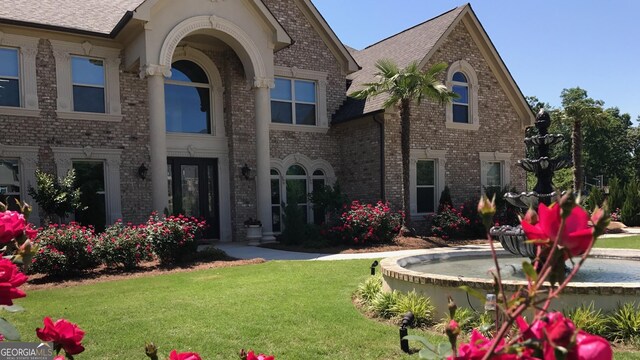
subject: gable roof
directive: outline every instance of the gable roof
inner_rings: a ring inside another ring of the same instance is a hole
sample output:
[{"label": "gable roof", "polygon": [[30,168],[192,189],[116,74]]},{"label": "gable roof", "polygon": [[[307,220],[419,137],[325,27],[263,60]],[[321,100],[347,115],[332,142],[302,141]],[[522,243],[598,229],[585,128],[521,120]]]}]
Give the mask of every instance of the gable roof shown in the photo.
[{"label": "gable roof", "polygon": [[[347,95],[362,88],[364,84],[376,81],[376,62],[380,59],[389,59],[395,61],[400,68],[404,68],[414,61],[419,61],[420,67],[424,67],[430,58],[454,27],[463,20],[475,42],[479,44],[480,49],[523,121],[523,126],[531,124],[534,120],[534,116],[521,92],[474,13],[470,5],[468,4],[456,8],[369,46],[360,51],[353,50],[352,53],[357,62],[362,66],[361,70],[349,75],[348,79],[351,83],[347,90]],[[383,104],[388,97],[385,93],[362,100],[348,98],[333,117],[333,123],[339,123],[353,119],[369,113],[378,112],[384,109]]]},{"label": "gable roof", "polygon": [[120,23],[128,17],[145,0],[67,0],[45,1],[21,0],[3,0],[0,9],[0,22],[13,23],[21,25],[58,29],[64,28],[79,32],[101,36],[110,36],[113,31],[118,29]]}]

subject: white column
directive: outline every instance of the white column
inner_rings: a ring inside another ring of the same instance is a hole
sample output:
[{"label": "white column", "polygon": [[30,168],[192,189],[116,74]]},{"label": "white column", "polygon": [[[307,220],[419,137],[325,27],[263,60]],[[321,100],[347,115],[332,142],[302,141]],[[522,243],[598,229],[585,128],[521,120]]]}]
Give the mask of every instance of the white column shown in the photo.
[{"label": "white column", "polygon": [[269,125],[271,120],[270,87],[273,87],[273,79],[254,79],[255,103],[256,137],[257,164],[256,179],[257,215],[262,224],[262,232],[263,230],[262,242],[273,242],[275,239],[272,228],[271,211],[271,189],[270,170]]},{"label": "white column", "polygon": [[150,154],[151,162],[150,166],[152,187],[152,210],[163,213],[168,204],[167,152],[166,141],[165,102],[164,87],[164,77],[170,77],[170,69],[165,66],[155,65],[146,65],[140,77],[147,76],[149,105],[150,137]]}]

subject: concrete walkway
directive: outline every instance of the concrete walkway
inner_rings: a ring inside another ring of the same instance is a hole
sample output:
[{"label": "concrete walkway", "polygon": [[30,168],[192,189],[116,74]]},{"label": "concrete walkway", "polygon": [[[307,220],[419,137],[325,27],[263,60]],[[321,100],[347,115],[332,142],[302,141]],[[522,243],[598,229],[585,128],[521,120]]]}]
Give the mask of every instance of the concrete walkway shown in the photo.
[{"label": "concrete walkway", "polygon": [[[364,253],[342,254],[304,253],[271,249],[267,248],[252,246],[248,246],[246,242],[236,242],[220,243],[214,243],[215,247],[224,251],[230,256],[236,258],[243,259],[262,258],[266,260],[336,260],[363,259],[377,259],[395,256],[408,256],[422,254],[425,250],[421,249],[380,252]],[[640,227],[633,228],[625,228],[625,233],[603,235],[602,238],[618,238],[628,236],[640,235]]]}]

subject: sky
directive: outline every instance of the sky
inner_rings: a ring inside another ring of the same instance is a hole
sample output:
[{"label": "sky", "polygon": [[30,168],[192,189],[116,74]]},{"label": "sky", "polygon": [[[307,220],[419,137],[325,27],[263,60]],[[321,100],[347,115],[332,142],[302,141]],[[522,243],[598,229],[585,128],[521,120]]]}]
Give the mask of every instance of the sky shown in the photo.
[{"label": "sky", "polygon": [[[560,106],[560,94],[563,89],[578,86],[586,90],[591,98],[605,101],[605,107],[617,106],[623,113],[629,113],[634,121],[640,116],[640,0],[471,0],[471,6],[525,96],[535,96],[553,106]],[[461,0],[311,0],[344,44],[360,49],[466,3]]]}]

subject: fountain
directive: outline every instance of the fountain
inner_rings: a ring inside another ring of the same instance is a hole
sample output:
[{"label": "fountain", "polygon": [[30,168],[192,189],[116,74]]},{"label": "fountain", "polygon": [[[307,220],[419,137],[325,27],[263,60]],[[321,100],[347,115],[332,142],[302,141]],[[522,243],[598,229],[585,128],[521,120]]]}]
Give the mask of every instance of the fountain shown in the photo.
[{"label": "fountain", "polygon": [[[556,194],[553,190],[552,178],[555,171],[572,166],[568,159],[550,157],[550,147],[565,140],[562,134],[549,134],[548,129],[551,123],[550,114],[543,109],[537,114],[535,126],[538,130],[538,135],[525,138],[525,144],[531,149],[536,149],[538,158],[518,160],[518,164],[526,171],[534,173],[537,179],[533,192],[508,193],[504,195],[506,201],[524,210],[531,208],[537,209],[539,202],[549,205]],[[520,226],[504,225],[490,229],[490,234],[499,240],[503,247],[512,254],[532,258],[536,256],[536,245],[526,242],[526,237]]]},{"label": "fountain", "polygon": [[[488,246],[466,246],[454,248],[440,248],[425,250],[424,254],[383,259],[380,264],[383,276],[383,291],[396,290],[406,292],[414,290],[430,298],[435,308],[435,319],[444,317],[447,312],[447,295],[451,296],[458,305],[482,310],[482,303],[458,287],[464,285],[484,293],[494,293],[493,279],[489,274],[494,265]],[[578,276],[565,289],[562,296],[552,302],[552,307],[561,310],[593,303],[596,308],[605,311],[615,310],[619,304],[636,301],[640,293],[640,250],[594,249]],[[536,118],[537,135],[524,139],[528,147],[537,149],[537,159],[525,159],[517,162],[523,169],[536,175],[538,181],[533,192],[508,193],[504,196],[510,203],[524,209],[531,207],[537,208],[539,202],[549,204],[556,195],[553,191],[552,179],[554,171],[571,165],[568,160],[551,158],[549,153],[550,147],[563,141],[562,135],[547,134],[551,119],[547,112],[541,111]],[[526,242],[526,237],[520,226],[501,226],[490,229],[490,234],[499,240],[504,250],[497,250],[502,271],[508,278],[502,281],[506,292],[513,292],[527,283],[521,269],[522,261],[536,257],[536,246]]]}]

